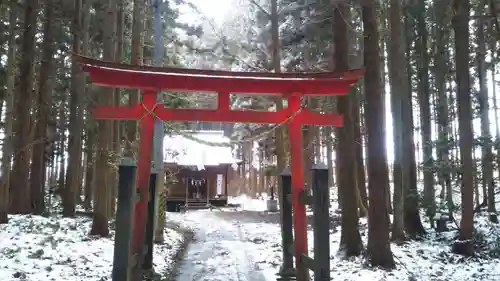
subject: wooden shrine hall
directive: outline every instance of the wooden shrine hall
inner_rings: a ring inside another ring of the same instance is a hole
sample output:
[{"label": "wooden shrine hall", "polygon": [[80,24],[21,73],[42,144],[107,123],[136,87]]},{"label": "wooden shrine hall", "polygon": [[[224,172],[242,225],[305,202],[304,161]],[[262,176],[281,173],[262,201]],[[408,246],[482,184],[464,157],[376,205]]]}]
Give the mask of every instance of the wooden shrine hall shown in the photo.
[{"label": "wooden shrine hall", "polygon": [[[167,194],[167,211],[178,211],[182,208],[191,209],[209,208],[211,206],[223,206],[227,204],[228,187],[237,166],[241,161],[233,157],[232,148],[223,144],[229,144],[229,138],[225,137],[222,131],[183,131],[181,134],[164,137],[163,145],[164,149],[164,164],[166,176]],[[223,145],[211,146],[206,143],[215,143]],[[192,139],[202,140],[202,142],[198,142]],[[186,137],[186,135],[192,136],[193,138]]]}]

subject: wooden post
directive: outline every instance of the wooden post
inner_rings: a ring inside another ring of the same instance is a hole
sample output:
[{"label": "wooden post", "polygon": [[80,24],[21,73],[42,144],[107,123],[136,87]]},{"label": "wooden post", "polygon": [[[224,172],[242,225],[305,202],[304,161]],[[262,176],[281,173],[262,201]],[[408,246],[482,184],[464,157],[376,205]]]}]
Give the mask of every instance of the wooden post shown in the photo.
[{"label": "wooden post", "polygon": [[329,193],[328,176],[329,178],[328,168],[322,165],[316,165],[312,170],[313,211],[314,213],[313,219],[314,239],[314,264],[313,268],[314,272],[314,281],[330,281],[330,243],[325,243],[325,241],[330,241],[329,197]]},{"label": "wooden post", "polygon": [[295,269],[293,263],[293,225],[292,204],[291,200],[292,188],[292,177],[290,169],[286,168],[281,174],[282,179],[280,188],[282,189],[280,201],[281,226],[282,244],[282,263],[279,274],[280,276],[280,280],[291,280],[295,278]]},{"label": "wooden post", "polygon": [[114,249],[112,276],[112,281],[130,281],[131,265],[133,261],[131,257],[131,251],[132,223],[134,189],[137,167],[134,161],[128,158],[123,160],[119,167],[118,194],[116,217],[116,229]]}]

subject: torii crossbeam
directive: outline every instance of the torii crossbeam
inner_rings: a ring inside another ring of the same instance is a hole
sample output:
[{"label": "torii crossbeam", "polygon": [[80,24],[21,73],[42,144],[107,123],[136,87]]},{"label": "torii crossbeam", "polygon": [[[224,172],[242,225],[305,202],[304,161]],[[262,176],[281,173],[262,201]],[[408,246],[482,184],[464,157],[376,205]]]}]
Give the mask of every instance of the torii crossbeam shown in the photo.
[{"label": "torii crossbeam", "polygon": [[[134,254],[142,255],[142,251],[146,222],[146,214],[148,198],[148,184],[152,159],[154,124],[155,119],[167,121],[188,121],[279,124],[287,122],[289,130],[292,178],[292,189],[295,261],[297,268],[297,280],[302,281],[307,275],[300,265],[302,255],[308,255],[306,209],[299,199],[304,189],[304,170],[302,125],[318,125],[342,127],[344,117],[334,114],[323,114],[312,112],[302,107],[301,100],[303,96],[335,96],[346,95],[350,89],[363,76],[363,70],[355,70],[344,73],[325,72],[321,73],[288,73],[284,74],[236,72],[140,66],[136,66],[96,60],[86,57],[75,55],[75,61],[81,65],[83,70],[89,73],[93,84],[108,87],[141,89],[143,98],[140,103],[130,106],[104,106],[95,108],[93,115],[95,119],[129,120],[140,120],[140,135],[137,177],[137,190],[141,197],[136,206],[133,233],[132,250]],[[156,102],[156,96],[162,90],[189,92],[218,92],[218,106],[216,110],[191,109],[169,109]],[[288,100],[288,107],[278,112],[235,111],[230,109],[230,94],[278,95]]]}]

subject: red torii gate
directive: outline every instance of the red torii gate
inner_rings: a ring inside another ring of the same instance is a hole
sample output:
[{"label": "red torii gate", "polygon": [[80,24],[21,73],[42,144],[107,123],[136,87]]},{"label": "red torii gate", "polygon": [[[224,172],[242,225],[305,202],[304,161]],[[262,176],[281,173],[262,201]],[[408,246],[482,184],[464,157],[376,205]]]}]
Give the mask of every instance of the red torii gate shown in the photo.
[{"label": "red torii gate", "polygon": [[[301,194],[304,190],[303,147],[302,125],[318,125],[342,127],[344,117],[334,114],[320,114],[302,108],[301,99],[305,96],[335,96],[346,95],[350,89],[363,75],[363,70],[354,70],[344,73],[325,72],[319,73],[269,73],[235,72],[143,66],[136,66],[111,62],[106,62],[74,54],[74,61],[79,63],[84,71],[89,73],[93,84],[106,87],[142,89],[142,102],[131,106],[102,106],[94,109],[93,116],[97,119],[128,120],[140,120],[140,136],[136,186],[141,200],[136,204],[133,231],[132,250],[134,254],[142,255],[147,217],[148,190],[152,157],[154,122],[156,118],[166,121],[191,121],[245,123],[278,124],[288,121],[291,158],[293,215],[295,258],[299,278],[301,269],[299,265],[301,254],[308,256],[306,210],[300,199]],[[214,110],[192,109],[168,109],[156,102],[157,93],[162,90],[193,92],[218,92],[218,108]],[[279,95],[288,100],[288,107],[278,112],[234,111],[230,109],[230,94]]]}]

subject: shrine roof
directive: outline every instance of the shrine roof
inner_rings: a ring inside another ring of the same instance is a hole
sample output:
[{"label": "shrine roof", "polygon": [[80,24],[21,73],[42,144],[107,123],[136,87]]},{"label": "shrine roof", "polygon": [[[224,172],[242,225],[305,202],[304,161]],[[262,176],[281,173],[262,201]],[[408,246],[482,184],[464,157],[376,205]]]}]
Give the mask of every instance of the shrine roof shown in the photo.
[{"label": "shrine roof", "polygon": [[[178,135],[165,136],[163,141],[164,155],[164,163],[173,163],[182,166],[196,166],[199,170],[203,170],[205,166],[218,166],[222,164],[226,164],[233,165],[242,162],[233,156],[232,148],[228,146],[213,146],[192,140],[182,135],[176,134]],[[197,139],[208,142],[222,144],[230,144],[230,139],[224,136],[223,131],[184,131],[181,133],[191,135]]]}]

